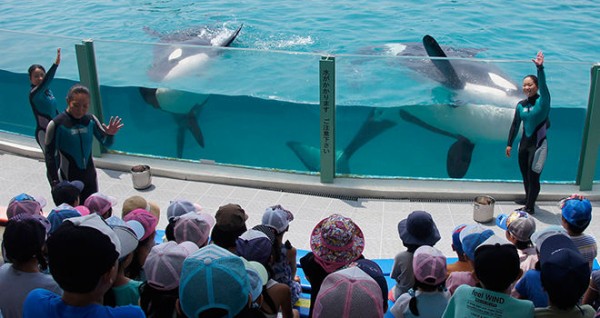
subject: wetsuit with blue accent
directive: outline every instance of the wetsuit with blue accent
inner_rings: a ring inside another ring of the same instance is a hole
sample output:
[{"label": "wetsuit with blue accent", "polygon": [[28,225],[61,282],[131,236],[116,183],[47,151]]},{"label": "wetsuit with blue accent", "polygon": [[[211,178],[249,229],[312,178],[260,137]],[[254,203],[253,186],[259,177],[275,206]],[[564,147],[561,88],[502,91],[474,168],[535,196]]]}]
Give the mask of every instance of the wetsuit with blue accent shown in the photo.
[{"label": "wetsuit with blue accent", "polygon": [[50,84],[54,78],[58,66],[57,64],[53,64],[44,77],[42,81],[39,85],[35,86],[32,85],[29,95],[29,100],[35,117],[36,123],[35,138],[42,151],[45,151],[45,139],[46,129],[50,121],[59,114],[55,97],[49,88]]},{"label": "wetsuit with blue accent", "polygon": [[46,147],[45,155],[48,179],[51,185],[55,184],[60,180],[79,180],[83,182],[85,186],[80,196],[81,203],[91,194],[98,191],[97,178],[96,172],[92,157],[92,144],[94,136],[106,147],[111,147],[114,137],[106,133],[98,119],[93,115],[87,114],[78,120],[65,111],[57,116],[48,124],[45,143]]},{"label": "wetsuit with blue accent", "polygon": [[518,152],[518,160],[526,195],[526,202],[525,209],[529,212],[533,212],[536,200],[540,191],[540,176],[547,157],[547,140],[546,135],[548,126],[547,121],[551,105],[550,93],[546,84],[546,79],[543,66],[538,66],[537,71],[539,93],[521,101],[517,104],[513,121],[510,130],[508,140],[508,146],[512,146],[520,127],[520,123],[523,122],[523,131]]}]

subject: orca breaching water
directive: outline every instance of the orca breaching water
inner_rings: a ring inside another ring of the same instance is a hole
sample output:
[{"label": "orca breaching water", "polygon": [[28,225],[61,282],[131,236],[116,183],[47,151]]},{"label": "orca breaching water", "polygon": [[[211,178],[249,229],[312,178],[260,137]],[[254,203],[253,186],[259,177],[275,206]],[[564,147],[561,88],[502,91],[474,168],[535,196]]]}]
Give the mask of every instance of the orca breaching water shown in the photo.
[{"label": "orca breaching water", "polygon": [[[154,61],[147,75],[153,80],[159,82],[165,82],[191,75],[205,67],[209,60],[219,54],[219,50],[205,48],[206,46],[221,47],[229,47],[242,30],[243,24],[233,31],[225,30],[213,31],[204,27],[191,29],[164,34],[145,28],[147,33],[160,39],[161,45],[157,45],[154,50]],[[204,95],[166,88],[149,88],[141,87],[140,92],[144,100],[153,107],[171,113],[178,126],[177,137],[177,158],[182,158],[186,132],[190,131],[199,146],[204,148],[204,138],[197,120],[197,114],[208,99],[208,95]]]},{"label": "orca breaching water", "polygon": [[[481,141],[507,141],[509,128],[513,119],[515,106],[521,93],[517,85],[497,67],[492,64],[471,60],[480,50],[441,47],[433,37],[425,35],[421,43],[400,44],[388,45],[387,52],[400,56],[429,56],[430,58],[410,58],[403,60],[407,67],[439,83],[452,92],[453,102],[428,105],[405,105],[389,108],[381,107],[373,108],[370,114],[345,149],[336,153],[336,170],[340,173],[350,173],[349,161],[354,153],[371,140],[403,120],[417,125],[435,133],[450,137],[457,140],[449,147],[446,163],[448,176],[452,178],[463,178],[468,170],[475,145]],[[309,170],[318,172],[320,163],[319,148],[296,142],[287,142],[289,146]]]}]

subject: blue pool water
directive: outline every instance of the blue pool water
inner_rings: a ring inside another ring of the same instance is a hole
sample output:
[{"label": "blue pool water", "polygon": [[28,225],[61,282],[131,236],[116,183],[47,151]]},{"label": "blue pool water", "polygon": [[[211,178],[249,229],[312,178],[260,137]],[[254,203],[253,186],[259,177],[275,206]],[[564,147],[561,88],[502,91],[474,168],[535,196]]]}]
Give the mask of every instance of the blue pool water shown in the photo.
[{"label": "blue pool water", "polygon": [[[553,99],[552,126],[550,133],[550,156],[543,176],[543,180],[572,182],[575,178],[589,88],[589,69],[600,53],[600,22],[593,15],[600,10],[600,4],[593,1],[543,1],[482,3],[478,1],[312,1],[204,1],[195,3],[179,1],[106,1],[95,3],[68,0],[39,2],[6,0],[0,3],[0,42],[9,54],[0,61],[1,101],[1,129],[31,135],[33,126],[26,96],[28,85],[24,72],[31,63],[51,64],[57,46],[63,47],[63,58],[53,90],[57,96],[64,96],[68,88],[78,77],[73,45],[85,38],[94,38],[105,116],[118,115],[123,117],[127,125],[119,135],[113,150],[165,157],[176,157],[177,126],[169,113],[152,108],[140,96],[139,87],[163,87],[192,93],[184,100],[206,102],[196,116],[206,142],[204,149],[198,146],[190,134],[186,135],[183,159],[208,159],[220,163],[298,171],[309,170],[288,145],[296,141],[309,146],[318,146],[318,60],[320,55],[335,54],[337,62],[338,147],[341,151],[350,143],[373,110],[394,114],[398,110],[418,106],[436,111],[431,105],[439,102],[439,84],[406,67],[406,60],[394,57],[389,50],[407,42],[419,42],[424,34],[432,34],[442,45],[479,50],[476,58],[496,64],[518,84],[523,76],[535,71],[531,59],[539,48],[545,52],[548,80]],[[352,174],[391,177],[447,178],[446,159],[448,147],[455,141],[401,119],[394,126],[375,137],[354,153],[349,162]],[[154,81],[146,74],[153,62],[154,45],[158,40],[145,30],[167,33],[203,26],[219,31],[232,30],[243,23],[243,29],[230,50],[219,51],[207,66],[189,76],[168,82]],[[516,180],[520,179],[515,158],[503,157],[504,141],[497,138],[479,140],[466,179]],[[488,129],[505,129],[505,122],[500,123]]]}]

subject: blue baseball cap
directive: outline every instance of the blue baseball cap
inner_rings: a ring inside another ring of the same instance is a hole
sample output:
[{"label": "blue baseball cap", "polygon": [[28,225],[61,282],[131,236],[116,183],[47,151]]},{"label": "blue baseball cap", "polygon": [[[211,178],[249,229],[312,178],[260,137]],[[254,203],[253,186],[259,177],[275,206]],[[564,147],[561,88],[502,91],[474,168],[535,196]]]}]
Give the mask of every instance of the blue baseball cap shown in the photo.
[{"label": "blue baseball cap", "polygon": [[491,229],[487,229],[479,224],[473,224],[465,227],[460,233],[460,239],[465,255],[470,259],[474,261],[475,259],[475,251],[478,246],[492,236],[494,233]]},{"label": "blue baseball cap", "polygon": [[562,217],[570,224],[579,227],[584,227],[588,226],[591,220],[592,216],[591,212],[592,210],[592,206],[589,200],[584,198],[578,197],[570,197],[561,202]]},{"label": "blue baseball cap", "polygon": [[459,254],[464,254],[462,243],[460,240],[460,234],[462,231],[467,225],[465,224],[461,224],[454,228],[454,229],[452,233],[452,245],[455,251]]}]

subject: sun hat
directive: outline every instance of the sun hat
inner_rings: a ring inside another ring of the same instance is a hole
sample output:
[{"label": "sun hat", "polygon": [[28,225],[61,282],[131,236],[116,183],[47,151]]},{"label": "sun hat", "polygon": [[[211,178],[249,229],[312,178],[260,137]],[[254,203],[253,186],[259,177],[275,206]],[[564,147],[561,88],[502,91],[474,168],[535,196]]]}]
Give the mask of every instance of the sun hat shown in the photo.
[{"label": "sun hat", "polygon": [[520,273],[520,262],[518,253],[515,246],[506,240],[498,236],[493,235],[479,245],[475,251],[474,268],[477,277],[485,288],[498,292],[504,292],[518,277]]},{"label": "sun hat", "polygon": [[171,201],[167,209],[167,218],[170,222],[174,217],[181,216],[190,212],[198,212],[202,210],[202,207],[199,205],[191,202],[187,200],[174,200],[176,201]]},{"label": "sun hat", "polygon": [[31,215],[40,214],[42,213],[42,208],[47,204],[46,199],[41,196],[33,196],[25,193],[21,193],[10,200],[6,210],[7,218],[10,219],[19,214],[24,213]]},{"label": "sun hat", "polygon": [[61,225],[64,220],[82,216],[76,209],[65,203],[64,203],[51,210],[47,218],[51,225],[51,228],[49,234],[51,234]]},{"label": "sun hat", "polygon": [[236,253],[240,256],[245,258],[246,260],[259,262],[264,265],[268,264],[272,251],[273,243],[266,234],[258,230],[250,229],[243,233],[236,241]]},{"label": "sun hat", "polygon": [[547,238],[541,246],[539,259],[541,266],[541,278],[544,289],[553,291],[550,293],[560,296],[560,298],[567,299],[576,304],[578,300],[586,290],[588,286],[590,278],[590,269],[588,261],[583,257],[571,239],[567,236],[560,234],[555,234]]},{"label": "sun hat", "polygon": [[215,223],[214,219],[210,214],[199,212],[190,212],[179,216],[174,216],[173,220],[175,223],[173,233],[176,242],[180,243],[184,241],[190,241],[195,243],[199,248],[207,244],[211,230]]},{"label": "sun hat", "polygon": [[361,230],[351,219],[338,214],[334,214],[322,220],[316,225],[311,234],[310,246],[315,257],[315,261],[324,268],[326,272],[330,273],[339,268],[344,266],[357,259],[361,256],[364,249],[365,243],[364,236]]},{"label": "sun hat", "polygon": [[117,199],[114,197],[106,195],[102,193],[97,192],[92,194],[85,200],[84,204],[90,211],[90,213],[96,213],[100,215],[100,216],[104,216],[111,208],[117,204]]},{"label": "sun hat", "polygon": [[429,213],[424,211],[412,211],[405,220],[401,220],[398,224],[398,230],[400,238],[405,245],[428,245],[432,246],[439,241],[441,237],[434,221]]},{"label": "sun hat", "polygon": [[174,289],[179,286],[182,268],[185,258],[200,249],[197,245],[191,242],[186,242],[178,243],[170,241],[153,246],[149,253],[143,266],[147,281],[149,285],[156,289],[165,291]]},{"label": "sun hat", "polygon": [[584,228],[588,226],[592,218],[592,206],[589,200],[578,195],[572,195],[571,197],[561,200],[559,204],[562,213],[562,217],[570,224],[580,228]]},{"label": "sun hat", "polygon": [[499,227],[513,235],[517,240],[522,242],[526,242],[531,240],[531,235],[535,232],[536,224],[534,218],[530,216],[530,214],[524,211],[517,210],[512,212],[509,214],[500,214],[496,219],[496,223]]},{"label": "sun hat", "polygon": [[314,305],[313,317],[317,318],[322,317],[335,317],[358,318],[383,317],[383,302],[380,288],[376,282],[367,274],[358,267],[350,267],[332,273],[326,276],[322,284]]},{"label": "sun hat", "polygon": [[440,284],[446,280],[446,258],[440,251],[433,247],[426,245],[422,245],[413,253],[413,270],[415,279],[427,285],[436,286]]},{"label": "sun hat", "polygon": [[144,240],[152,235],[156,231],[156,227],[158,223],[158,219],[152,214],[148,211],[144,209],[139,208],[132,211],[123,217],[123,220],[127,222],[132,220],[137,221],[143,225],[144,231],[144,235],[140,241]]},{"label": "sun hat", "polygon": [[281,234],[288,228],[289,224],[294,218],[293,214],[289,211],[284,208],[280,205],[274,205],[266,209],[262,217],[262,224],[269,226],[276,230],[277,234]]},{"label": "sun hat", "polygon": [[540,252],[540,248],[544,241],[549,237],[555,235],[563,235],[567,236],[568,235],[566,231],[562,226],[554,225],[552,226],[548,226],[547,228],[534,232],[534,233],[531,237],[531,239],[535,246],[538,253]]},{"label": "sun hat", "polygon": [[214,308],[226,309],[228,317],[234,317],[247,306],[250,293],[249,281],[244,263],[241,258],[214,244],[210,244],[189,255],[184,261],[180,280],[179,297],[181,308],[187,317],[200,317],[204,311]]},{"label": "sun hat", "polygon": [[217,226],[218,224],[222,229],[229,230],[244,228],[246,231],[246,225],[245,223],[248,218],[248,216],[240,205],[231,203],[226,205],[219,207],[215,216]]},{"label": "sun hat", "polygon": [[462,244],[460,240],[460,234],[463,229],[468,225],[465,224],[461,224],[457,226],[453,229],[452,236],[452,244],[454,251],[455,251],[459,254],[464,254],[464,252]]},{"label": "sun hat", "polygon": [[158,205],[152,202],[148,201],[140,196],[136,195],[128,198],[123,202],[122,211],[122,217],[123,217],[132,211],[136,209],[141,208],[151,212],[158,219],[160,219],[160,209]]}]

